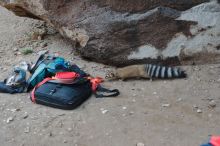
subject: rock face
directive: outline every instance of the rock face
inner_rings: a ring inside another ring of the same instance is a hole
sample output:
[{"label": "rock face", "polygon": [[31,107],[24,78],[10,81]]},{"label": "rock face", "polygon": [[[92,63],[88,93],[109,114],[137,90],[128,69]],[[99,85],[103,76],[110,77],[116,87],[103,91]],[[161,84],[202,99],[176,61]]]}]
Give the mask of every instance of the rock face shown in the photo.
[{"label": "rock face", "polygon": [[[158,62],[164,64],[174,64],[198,62],[216,61],[219,55],[219,40],[219,26],[217,26],[220,15],[220,9],[218,4],[214,1],[209,3],[204,3],[189,10],[185,10],[208,0],[139,0],[135,1],[131,0],[60,0],[53,1],[49,0],[19,0],[11,2],[5,0],[3,3],[6,8],[13,11],[20,16],[29,16],[27,17],[42,19],[54,26],[63,36],[71,40],[74,46],[82,57],[102,63],[118,66],[122,66],[137,63],[153,63]],[[205,26],[201,25],[206,20],[208,21]],[[203,21],[203,14],[206,18]]]}]

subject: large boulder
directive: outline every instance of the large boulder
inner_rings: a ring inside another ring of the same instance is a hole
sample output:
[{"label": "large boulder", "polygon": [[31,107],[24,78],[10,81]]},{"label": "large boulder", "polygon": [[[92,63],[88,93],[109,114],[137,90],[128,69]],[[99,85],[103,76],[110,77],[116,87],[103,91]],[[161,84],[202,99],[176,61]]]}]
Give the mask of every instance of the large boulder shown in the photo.
[{"label": "large boulder", "polygon": [[[74,46],[82,57],[103,63],[118,66],[122,66],[137,63],[150,63],[154,62],[178,64],[185,62],[200,62],[206,58],[205,62],[209,61],[213,61],[213,56],[218,57],[218,51],[213,53],[213,48],[218,48],[219,36],[214,34],[212,39],[209,34],[211,30],[212,33],[218,33],[211,29],[216,29],[220,14],[219,5],[215,2],[205,3],[189,10],[185,10],[208,0],[205,0],[130,0],[58,0],[54,1],[48,0],[16,0],[12,1],[2,0],[6,8],[13,11],[18,15],[41,19],[52,25],[65,37],[71,40]],[[204,26],[200,24],[204,20],[208,20],[207,25]],[[203,14],[208,16],[203,20]],[[209,40],[214,43],[206,41]],[[212,52],[209,51],[210,47]]]}]

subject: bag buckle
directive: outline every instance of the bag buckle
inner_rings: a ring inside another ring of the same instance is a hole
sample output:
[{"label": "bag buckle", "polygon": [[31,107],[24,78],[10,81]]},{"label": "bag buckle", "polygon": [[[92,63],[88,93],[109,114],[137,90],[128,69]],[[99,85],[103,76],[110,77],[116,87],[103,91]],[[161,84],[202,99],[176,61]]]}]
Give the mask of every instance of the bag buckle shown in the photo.
[{"label": "bag buckle", "polygon": [[56,89],[52,89],[52,91],[51,89],[49,94],[51,95],[55,93],[56,91]]}]

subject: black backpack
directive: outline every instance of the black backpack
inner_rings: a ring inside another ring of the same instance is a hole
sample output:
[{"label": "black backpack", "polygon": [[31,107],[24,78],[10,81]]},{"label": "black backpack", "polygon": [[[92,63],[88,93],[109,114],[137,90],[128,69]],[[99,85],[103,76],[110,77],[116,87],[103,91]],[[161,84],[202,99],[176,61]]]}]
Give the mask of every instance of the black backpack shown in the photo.
[{"label": "black backpack", "polygon": [[[52,107],[63,109],[70,110],[75,108],[81,104],[87,99],[91,96],[92,92],[91,88],[90,83],[89,81],[75,83],[73,84],[66,84],[50,82],[48,81],[37,88],[34,92],[32,90],[31,99],[32,101],[36,103],[41,104]],[[33,97],[34,95],[34,99]]]}]

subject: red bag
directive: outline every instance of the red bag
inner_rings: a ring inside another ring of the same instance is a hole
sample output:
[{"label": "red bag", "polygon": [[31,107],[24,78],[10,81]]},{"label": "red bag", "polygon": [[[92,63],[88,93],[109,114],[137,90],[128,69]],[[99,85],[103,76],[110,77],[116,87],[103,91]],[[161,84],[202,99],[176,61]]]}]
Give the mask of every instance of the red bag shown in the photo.
[{"label": "red bag", "polygon": [[56,73],[55,77],[52,77],[53,81],[52,82],[60,83],[69,84],[73,84],[76,78],[80,76],[80,75],[74,72],[59,72],[57,73]]},{"label": "red bag", "polygon": [[220,136],[212,136],[210,140],[210,144],[212,144],[214,146],[220,146]]}]

